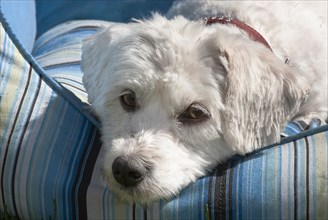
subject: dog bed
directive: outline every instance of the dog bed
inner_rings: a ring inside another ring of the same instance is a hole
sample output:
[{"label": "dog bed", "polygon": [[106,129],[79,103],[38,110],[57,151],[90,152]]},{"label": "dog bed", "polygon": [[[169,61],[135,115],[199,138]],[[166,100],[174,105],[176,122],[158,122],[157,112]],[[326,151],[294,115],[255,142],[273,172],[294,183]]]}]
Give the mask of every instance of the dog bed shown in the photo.
[{"label": "dog bed", "polygon": [[[277,219],[287,218],[328,219],[328,125],[320,126],[320,122],[313,120],[305,131],[302,123],[292,122],[287,125],[282,135],[285,136],[280,143],[265,147],[244,157],[236,156],[224,164],[219,165],[216,170],[187,187],[177,196],[169,200],[162,200],[146,207],[135,204],[122,203],[107,187],[102,179],[100,162],[103,155],[99,131],[99,123],[90,112],[83,86],[81,82],[80,59],[81,41],[110,22],[88,21],[67,22],[56,27],[54,25],[66,21],[62,18],[46,24],[38,19],[37,25],[41,24],[38,39],[33,46],[33,54],[27,51],[18,38],[23,35],[16,35],[5,16],[1,13],[0,36],[0,135],[0,210],[2,216],[16,216],[22,219],[204,219]],[[148,7],[136,9],[138,13],[130,13],[130,17],[154,8],[147,5]],[[87,18],[107,19],[113,21],[127,21],[122,18],[100,18],[91,15]],[[58,9],[60,2],[55,1],[52,10]],[[42,9],[45,5],[37,1],[37,9]],[[73,17],[67,19],[86,18],[86,15]],[[123,1],[122,6],[127,7],[129,1]],[[76,6],[76,4],[66,2],[66,6]]]}]

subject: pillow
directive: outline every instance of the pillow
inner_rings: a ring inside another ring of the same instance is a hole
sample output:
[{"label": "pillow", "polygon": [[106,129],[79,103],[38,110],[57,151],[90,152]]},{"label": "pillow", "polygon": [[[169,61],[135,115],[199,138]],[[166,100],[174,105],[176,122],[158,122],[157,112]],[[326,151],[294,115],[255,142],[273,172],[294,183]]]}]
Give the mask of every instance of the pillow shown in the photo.
[{"label": "pillow", "polygon": [[[81,107],[76,105],[77,99],[62,92],[63,88],[45,74],[43,69],[36,63],[32,56],[23,49],[5,20],[0,15],[0,133],[0,215],[0,220],[9,215],[18,217],[22,219],[55,219],[57,215],[59,219],[72,219],[86,204],[85,200],[93,169],[101,146],[97,124]],[[58,209],[58,213],[53,210]]]},{"label": "pillow", "polygon": [[111,24],[111,22],[90,20],[84,20],[80,21],[75,21],[69,22],[59,25],[52,29],[51,29],[39,38],[36,42],[33,53],[34,56],[49,76],[54,79],[67,89],[66,92],[71,92],[83,102],[87,103],[87,95],[82,82],[82,74],[80,68],[81,50],[82,40],[95,33],[103,27]]},{"label": "pillow", "polygon": [[9,1],[3,0],[5,1],[0,1],[0,10],[6,20],[9,24],[16,36],[24,47],[31,53],[33,47],[36,35],[36,17],[35,2],[34,0],[24,1]]},{"label": "pillow", "polygon": [[[97,122],[84,110],[85,105],[71,92],[49,77],[61,73],[69,77],[71,69],[75,76],[81,76],[76,67],[70,69],[69,64],[78,65],[77,55],[78,43],[84,37],[78,37],[76,30],[81,30],[85,37],[94,31],[78,27],[76,22],[69,23],[74,27],[72,32],[67,23],[56,31],[67,30],[70,34],[61,33],[57,36],[59,40],[53,39],[51,34],[37,42],[35,53],[40,63],[36,62],[33,57],[18,48],[17,41],[1,17],[0,32],[0,69],[1,73],[0,88],[0,179],[0,211],[11,216],[16,216],[22,219],[148,219],[209,219],[300,218],[327,219],[328,189],[327,167],[328,155],[328,126],[323,126],[299,133],[297,137],[284,144],[271,145],[244,157],[235,157],[220,166],[213,172],[186,187],[180,194],[170,200],[162,200],[146,207],[135,204],[122,203],[106,186],[101,176],[101,162],[105,150],[101,145]],[[61,49],[67,60],[63,59],[64,65],[50,59],[53,53],[60,54]],[[94,23],[97,30],[101,24]],[[45,69],[41,68],[39,64],[44,65]],[[70,58],[72,62],[66,62]]]}]

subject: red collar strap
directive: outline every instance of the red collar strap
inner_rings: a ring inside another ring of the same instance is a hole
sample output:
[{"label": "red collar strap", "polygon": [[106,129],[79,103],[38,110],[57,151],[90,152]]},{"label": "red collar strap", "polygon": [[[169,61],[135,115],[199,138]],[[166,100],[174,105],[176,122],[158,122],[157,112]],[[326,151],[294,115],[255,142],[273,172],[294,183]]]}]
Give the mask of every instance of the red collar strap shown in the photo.
[{"label": "red collar strap", "polygon": [[205,25],[211,25],[216,23],[225,24],[230,24],[234,25],[239,28],[246,32],[253,40],[261,43],[271,50],[272,51],[271,47],[270,46],[263,36],[254,29],[246,24],[242,22],[237,19],[228,17],[210,17],[205,19]]}]

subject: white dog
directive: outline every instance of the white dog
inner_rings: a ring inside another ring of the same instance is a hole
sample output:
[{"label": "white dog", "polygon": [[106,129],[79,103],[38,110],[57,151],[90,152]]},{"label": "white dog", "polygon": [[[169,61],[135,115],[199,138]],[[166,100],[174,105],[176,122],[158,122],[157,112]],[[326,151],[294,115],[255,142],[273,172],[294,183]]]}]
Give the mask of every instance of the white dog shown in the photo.
[{"label": "white dog", "polygon": [[[308,120],[315,117],[326,120],[328,111],[327,80],[327,2],[267,2],[261,1],[253,2],[187,1],[175,2],[168,14],[171,20],[156,14],[151,19],[127,24],[112,25],[84,42],[82,53],[83,80],[88,93],[88,99],[102,124],[102,139],[107,151],[104,160],[104,175],[109,187],[125,200],[146,203],[162,198],[168,198],[175,195],[184,187],[215,168],[219,164],[235,154],[245,154],[266,145],[279,141],[280,133],[289,120]],[[205,25],[206,21],[202,18],[211,16],[225,16],[227,24],[216,23]],[[255,39],[250,30],[255,30],[264,38],[265,42]],[[231,20],[241,22],[241,26],[235,25]],[[247,24],[251,29],[243,28]]]}]

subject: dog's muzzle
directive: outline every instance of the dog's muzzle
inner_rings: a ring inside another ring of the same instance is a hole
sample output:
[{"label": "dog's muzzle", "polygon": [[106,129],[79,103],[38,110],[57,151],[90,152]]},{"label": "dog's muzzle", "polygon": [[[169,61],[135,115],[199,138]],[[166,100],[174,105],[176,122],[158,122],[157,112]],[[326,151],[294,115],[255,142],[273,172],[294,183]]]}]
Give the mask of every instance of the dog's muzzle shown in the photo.
[{"label": "dog's muzzle", "polygon": [[112,169],[113,175],[116,181],[122,185],[126,187],[133,187],[138,185],[144,178],[147,172],[147,168],[141,161],[129,156],[118,156],[114,161],[112,165]]}]

